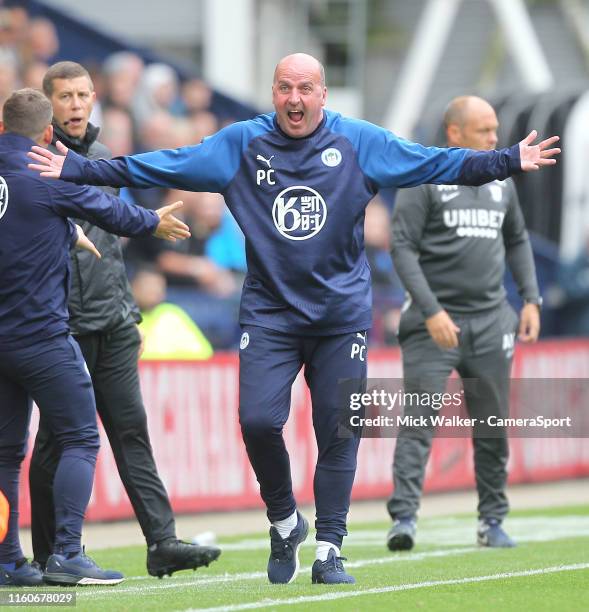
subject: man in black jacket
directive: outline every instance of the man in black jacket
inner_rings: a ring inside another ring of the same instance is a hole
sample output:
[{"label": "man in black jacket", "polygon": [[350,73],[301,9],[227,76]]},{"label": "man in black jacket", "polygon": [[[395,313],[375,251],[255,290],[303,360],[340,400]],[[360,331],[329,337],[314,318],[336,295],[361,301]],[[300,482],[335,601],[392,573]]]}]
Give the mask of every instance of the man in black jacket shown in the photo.
[{"label": "man in black jacket", "polygon": [[[71,332],[79,344],[91,375],[98,411],[111,446],[118,470],[148,545],[147,566],[149,574],[161,577],[179,570],[192,569],[208,564],[220,556],[220,549],[185,543],[176,538],[174,517],[167,493],[159,477],[152,453],[140,389],[137,363],[141,342],[137,324],[140,320],[139,312],[133,300],[126,274],[118,238],[84,220],[80,224],[102,254],[102,260],[83,256],[77,251],[72,253],[72,285],[69,306]],[[54,135],[52,147],[58,139],[80,154],[92,159],[111,158],[110,151],[96,140],[99,130],[88,122],[96,96],[91,79],[85,67],[73,62],[60,62],[50,67],[43,80],[44,93],[52,101]],[[43,567],[52,550],[55,532],[55,521],[51,487],[61,450],[42,417],[31,460],[29,480],[32,510],[32,541],[35,560]]]}]

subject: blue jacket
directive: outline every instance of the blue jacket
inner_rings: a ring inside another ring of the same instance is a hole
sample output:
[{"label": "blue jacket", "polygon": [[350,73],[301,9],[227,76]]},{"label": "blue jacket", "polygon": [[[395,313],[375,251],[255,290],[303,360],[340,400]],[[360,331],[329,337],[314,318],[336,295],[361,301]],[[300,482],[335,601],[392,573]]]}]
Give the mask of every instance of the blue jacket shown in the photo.
[{"label": "blue jacket", "polygon": [[111,232],[127,236],[137,236],[153,232],[160,220],[155,212],[126,204],[121,200],[92,187],[80,187],[61,181],[47,180],[27,168],[28,158],[26,154],[34,143],[29,138],[10,133],[0,135],[0,346],[9,348],[34,344],[40,338],[49,338],[68,331],[68,314],[67,303],[70,281],[70,249],[77,240],[75,226],[67,216],[85,219]]},{"label": "blue jacket", "polygon": [[245,236],[248,271],[242,295],[240,322],[295,334],[331,335],[367,329],[371,324],[371,298],[370,271],[365,254],[363,230],[365,206],[381,187],[407,187],[427,183],[481,184],[497,178],[502,179],[521,169],[518,146],[498,151],[482,152],[452,148],[430,148],[398,138],[390,132],[367,122],[345,118],[337,113],[325,111],[323,120],[316,130],[305,138],[293,139],[280,130],[274,113],[230,125],[198,145],[106,160],[89,161],[70,152],[61,173],[63,179],[79,183],[140,187],[161,186],[196,191],[221,192]]}]

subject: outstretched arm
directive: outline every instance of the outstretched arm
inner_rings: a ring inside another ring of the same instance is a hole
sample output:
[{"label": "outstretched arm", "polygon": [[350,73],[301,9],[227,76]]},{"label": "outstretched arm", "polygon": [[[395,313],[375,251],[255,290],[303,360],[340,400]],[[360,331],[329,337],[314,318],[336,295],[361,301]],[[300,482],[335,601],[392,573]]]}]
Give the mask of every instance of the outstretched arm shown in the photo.
[{"label": "outstretched arm", "polygon": [[123,236],[140,236],[152,233],[157,237],[174,242],[178,239],[183,239],[191,236],[188,226],[172,214],[182,206],[182,202],[177,202],[161,208],[156,211],[146,209],[126,202],[95,187],[73,185],[62,181],[47,182],[48,194],[53,208],[60,216],[84,219],[108,232]]},{"label": "outstretched arm", "polygon": [[[542,141],[536,145],[532,144],[537,137],[537,133],[534,129],[530,134],[516,145],[506,149],[487,151],[476,151],[461,149],[446,149],[455,153],[461,151],[466,153],[464,160],[455,177],[448,183],[471,185],[481,185],[496,179],[504,179],[515,173],[539,170],[543,167],[556,164],[554,156],[560,153],[560,149],[551,146],[559,140],[559,136],[553,136]],[[441,182],[437,180],[431,182]]]},{"label": "outstretched arm", "polygon": [[28,154],[33,161],[29,167],[40,172],[43,177],[58,178],[71,183],[90,185],[107,185],[115,187],[127,186],[141,188],[156,186],[174,188],[189,191],[222,192],[238,171],[242,154],[254,128],[247,122],[237,122],[204,139],[201,144],[166,150],[159,150],[111,159],[90,160],[68,149],[61,143],[56,143],[59,155],[35,145]]},{"label": "outstretched arm", "polygon": [[452,147],[448,148],[428,147],[398,137],[389,131],[369,123],[355,120],[341,120],[334,128],[348,138],[357,152],[359,165],[365,176],[373,182],[374,188],[393,187],[412,187],[427,183],[444,184],[481,185],[496,179],[502,180],[516,173],[536,170],[556,163],[554,158],[561,150],[553,145],[560,139],[556,135],[533,144],[537,134],[534,130],[520,142],[508,148],[490,151],[481,151]]},{"label": "outstretched arm", "polygon": [[143,188],[155,186],[192,191],[220,192],[233,175],[232,167],[238,164],[228,164],[229,157],[241,152],[228,146],[218,148],[213,143],[191,146],[170,150],[161,150],[110,159],[89,160],[66,147],[58,141],[57,146],[61,154],[56,154],[42,147],[33,146],[27,155],[36,162],[28,164],[29,168],[40,172],[42,177],[62,180],[80,185],[106,185],[114,187],[130,187]]}]

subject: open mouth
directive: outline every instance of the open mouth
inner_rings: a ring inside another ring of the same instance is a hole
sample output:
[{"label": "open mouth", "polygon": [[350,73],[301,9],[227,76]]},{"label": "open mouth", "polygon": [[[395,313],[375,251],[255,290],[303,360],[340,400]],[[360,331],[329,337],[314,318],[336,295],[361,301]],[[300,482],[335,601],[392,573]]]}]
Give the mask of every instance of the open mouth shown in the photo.
[{"label": "open mouth", "polygon": [[294,123],[298,123],[302,121],[304,114],[302,111],[288,111],[288,116],[290,121]]},{"label": "open mouth", "polygon": [[66,121],[64,121],[64,126],[71,126],[69,127],[79,126],[83,123],[83,119],[81,118],[73,118]]}]

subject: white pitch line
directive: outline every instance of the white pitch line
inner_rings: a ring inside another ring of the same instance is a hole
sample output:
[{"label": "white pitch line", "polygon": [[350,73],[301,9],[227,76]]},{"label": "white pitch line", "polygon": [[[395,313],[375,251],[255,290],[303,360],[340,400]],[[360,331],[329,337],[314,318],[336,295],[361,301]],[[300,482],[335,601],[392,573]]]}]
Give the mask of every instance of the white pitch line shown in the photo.
[{"label": "white pitch line", "polygon": [[[551,541],[568,537],[580,537],[589,536],[589,517],[568,515],[564,517],[538,517],[509,519],[509,531],[519,543]],[[420,528],[418,532],[418,543],[462,547],[474,539],[472,520],[447,518],[427,521],[425,528]],[[365,530],[354,530],[345,540],[345,548],[365,546],[382,546],[384,538],[384,530]],[[268,537],[262,538],[250,538],[229,544],[221,544],[222,552],[229,552],[247,550],[263,550],[268,548]],[[125,583],[153,580],[149,575],[129,577]],[[315,542],[309,540],[303,544],[303,548],[307,549],[315,546]],[[265,573],[250,573],[251,579],[265,577]],[[243,573],[239,579],[249,579]],[[412,556],[406,560],[416,560]],[[347,562],[347,567],[354,567]]]},{"label": "white pitch line", "polygon": [[[569,515],[561,517],[546,517],[542,516],[526,518],[508,518],[507,529],[517,542],[547,541],[567,537],[589,536],[589,517]],[[430,520],[418,526],[418,542],[422,544],[464,546],[473,541],[475,529],[474,521],[470,519],[454,519],[444,519]],[[384,530],[353,530],[345,540],[345,549],[370,545],[382,545],[384,538]],[[268,548],[268,537],[243,539],[237,542],[222,544],[223,551],[263,550]],[[316,544],[309,540],[302,547],[308,548]]]},{"label": "white pitch line", "polygon": [[262,600],[255,602],[218,607],[197,609],[191,608],[184,612],[233,612],[251,609],[301,604],[313,602],[320,602],[361,596],[411,590],[441,586],[465,584],[546,574],[578,570],[589,569],[589,563],[574,564],[513,572],[509,572],[464,578],[414,583],[352,591],[341,591],[313,596],[303,596],[287,599]]},{"label": "white pitch line", "polygon": [[[233,582],[237,582],[267,578],[267,572],[250,572],[237,574],[227,574],[201,578],[196,577],[192,580],[163,580],[144,585],[126,585],[106,590],[101,588],[78,590],[76,594],[78,599],[101,597],[107,595],[124,595],[157,591],[180,587],[193,586],[197,587],[211,584]],[[357,568],[372,565],[380,565],[401,562],[416,561],[425,559],[452,556],[479,551],[479,547],[474,546],[447,550],[428,551],[419,553],[410,553],[386,557],[360,560],[346,563],[346,568]],[[311,568],[300,569],[300,575],[310,574]]]},{"label": "white pitch line", "polygon": [[[200,586],[251,580],[266,579],[266,571],[208,576],[197,576],[182,580],[171,578],[155,582],[151,576],[134,576],[127,579],[124,585],[111,589],[85,587],[76,594],[80,598],[96,598],[112,594],[119,595],[150,592],[191,585]],[[587,517],[567,515],[563,517],[531,517],[510,519],[510,526],[516,527],[515,534],[518,542],[535,541],[549,541],[579,535],[578,530],[582,529],[581,535],[589,535],[587,531]],[[475,546],[462,547],[414,553],[347,562],[345,567],[352,568],[439,557],[458,555],[476,551],[488,552]],[[456,536],[460,535],[452,543],[456,545],[464,544],[465,539],[472,537],[472,520],[445,518],[428,521],[426,529],[421,529],[419,533],[419,543],[427,539],[428,532],[435,532],[438,539],[444,542],[446,533],[456,530]],[[373,545],[382,541],[382,532],[374,530],[357,530],[346,539],[346,546],[357,544]],[[236,548],[245,545],[243,549],[250,550],[268,546],[268,538],[252,538],[238,542]],[[563,530],[558,528],[564,519],[567,529]],[[311,572],[308,568],[300,571],[303,575]],[[306,542],[305,549],[315,544]],[[223,551],[228,550],[222,545]],[[524,529],[525,525],[531,529]],[[451,542],[445,541],[448,546]]]}]

